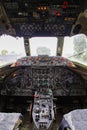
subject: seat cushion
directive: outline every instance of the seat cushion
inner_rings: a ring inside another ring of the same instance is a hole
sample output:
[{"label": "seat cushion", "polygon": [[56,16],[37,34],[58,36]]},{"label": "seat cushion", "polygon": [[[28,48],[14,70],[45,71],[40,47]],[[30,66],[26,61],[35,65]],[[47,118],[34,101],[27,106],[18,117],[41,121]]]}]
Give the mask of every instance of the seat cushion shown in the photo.
[{"label": "seat cushion", "polygon": [[78,109],[73,111],[72,111],[64,115],[64,118],[67,122],[69,126],[72,130],[87,130],[87,109]]},{"label": "seat cushion", "polygon": [[13,130],[17,122],[22,115],[20,114],[22,113],[0,113],[0,130]]}]

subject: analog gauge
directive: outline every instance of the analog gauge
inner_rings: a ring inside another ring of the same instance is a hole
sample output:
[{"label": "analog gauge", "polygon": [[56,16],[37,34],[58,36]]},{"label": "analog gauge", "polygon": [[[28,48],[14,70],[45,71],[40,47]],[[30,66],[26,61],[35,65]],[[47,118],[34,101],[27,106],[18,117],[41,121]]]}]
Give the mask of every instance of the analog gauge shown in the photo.
[{"label": "analog gauge", "polygon": [[59,27],[59,31],[63,33],[64,31],[65,33],[65,26],[64,25],[60,25]]}]

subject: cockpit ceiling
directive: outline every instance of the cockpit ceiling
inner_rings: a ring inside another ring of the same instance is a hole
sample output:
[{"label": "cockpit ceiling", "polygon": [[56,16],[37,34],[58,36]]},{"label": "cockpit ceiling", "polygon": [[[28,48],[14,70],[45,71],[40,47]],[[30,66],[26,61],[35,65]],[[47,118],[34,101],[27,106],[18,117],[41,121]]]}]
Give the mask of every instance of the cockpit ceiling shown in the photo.
[{"label": "cockpit ceiling", "polygon": [[[14,36],[24,37],[43,36],[69,36],[74,34],[78,34],[81,31],[86,34],[85,32],[87,32],[87,27],[85,31],[85,26],[87,22],[83,26],[82,23],[77,22],[77,24],[76,23],[78,17],[81,12],[85,12],[84,11],[86,8],[87,2],[80,0],[53,0],[55,1],[47,0],[1,0],[0,7],[0,35],[5,34],[11,35]],[[86,19],[86,22],[87,20],[87,18],[83,17]],[[82,26],[84,28],[82,30]],[[79,26],[76,25],[78,25],[79,23]]]}]

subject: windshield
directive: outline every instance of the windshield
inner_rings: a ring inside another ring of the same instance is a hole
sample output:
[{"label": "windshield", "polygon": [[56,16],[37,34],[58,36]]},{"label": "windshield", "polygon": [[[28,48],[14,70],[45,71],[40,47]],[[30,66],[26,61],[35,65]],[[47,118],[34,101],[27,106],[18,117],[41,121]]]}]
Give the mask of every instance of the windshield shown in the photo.
[{"label": "windshield", "polygon": [[4,35],[3,34],[0,38],[0,66],[15,62],[17,59],[26,55],[25,53],[24,42],[23,38],[15,38],[10,36]]},{"label": "windshield", "polygon": [[45,55],[52,56],[56,56],[57,52],[57,38],[53,37],[34,37],[36,38],[32,38],[28,41],[30,41],[30,52],[31,56]]},{"label": "windshield", "polygon": [[[4,35],[0,37],[0,66],[15,62],[17,59],[22,57],[26,56],[26,54],[24,44],[24,39],[22,38],[15,38],[10,36]],[[67,58],[73,61],[83,64],[87,66],[87,39],[86,35],[82,34],[80,34],[75,36],[69,37],[64,37],[64,43],[62,49],[62,56]],[[29,39],[30,48],[29,46],[30,55],[33,56],[43,55],[56,56],[58,52],[57,53],[58,44],[57,46],[58,42],[58,38],[54,37],[34,37],[32,38]]]}]

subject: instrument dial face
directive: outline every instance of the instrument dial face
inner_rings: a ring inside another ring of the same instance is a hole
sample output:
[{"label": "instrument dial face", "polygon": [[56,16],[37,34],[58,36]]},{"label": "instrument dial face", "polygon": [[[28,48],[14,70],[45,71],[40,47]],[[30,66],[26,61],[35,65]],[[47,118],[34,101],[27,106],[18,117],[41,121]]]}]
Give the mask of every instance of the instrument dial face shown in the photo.
[{"label": "instrument dial face", "polygon": [[8,92],[12,94],[10,95],[25,95],[27,96],[33,93],[33,91],[36,91],[40,89],[38,88],[43,88],[45,89],[50,88],[55,96],[61,96],[74,95],[72,96],[79,95],[85,95],[86,93],[85,88],[85,84],[83,79],[78,75],[73,72],[68,68],[64,66],[50,66],[28,67],[25,66],[16,71],[11,73],[11,75],[8,75],[5,80],[5,85],[7,93]]}]

